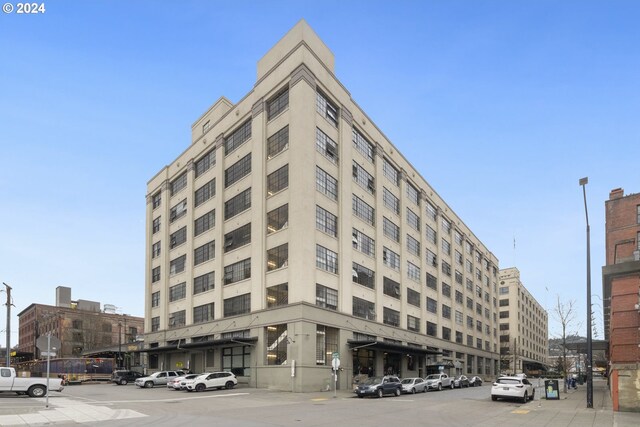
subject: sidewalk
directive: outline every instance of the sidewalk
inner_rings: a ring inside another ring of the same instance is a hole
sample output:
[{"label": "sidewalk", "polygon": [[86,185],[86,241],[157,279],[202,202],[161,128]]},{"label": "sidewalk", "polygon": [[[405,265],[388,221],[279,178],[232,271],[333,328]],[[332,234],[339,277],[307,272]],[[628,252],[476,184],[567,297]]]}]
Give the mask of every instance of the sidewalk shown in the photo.
[{"label": "sidewalk", "polygon": [[[535,401],[530,403],[528,408],[537,413],[536,426],[563,427],[634,427],[640,426],[640,413],[626,412],[613,412],[612,403],[606,380],[597,378],[593,382],[593,408],[586,408],[586,384],[578,386],[578,390],[569,390],[564,394],[563,384],[560,380],[560,400],[545,400],[543,382],[541,381],[542,388],[536,388],[536,394],[540,394]],[[533,379],[532,383],[537,386],[537,380]]]}]

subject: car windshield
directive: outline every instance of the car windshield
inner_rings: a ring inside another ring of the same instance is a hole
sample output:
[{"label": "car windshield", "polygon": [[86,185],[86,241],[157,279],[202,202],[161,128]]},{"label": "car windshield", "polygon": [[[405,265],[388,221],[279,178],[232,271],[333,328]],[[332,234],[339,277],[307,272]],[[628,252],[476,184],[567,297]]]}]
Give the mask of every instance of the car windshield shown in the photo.
[{"label": "car windshield", "polygon": [[425,378],[427,379],[439,379],[439,376],[437,375],[430,375]]},{"label": "car windshield", "polygon": [[382,378],[380,377],[369,377],[362,383],[365,385],[369,385],[378,384],[382,383]]},{"label": "car windshield", "polygon": [[500,378],[495,381],[499,384],[519,384],[522,382],[518,379],[512,378]]},{"label": "car windshield", "polygon": [[401,383],[404,384],[410,384],[414,382],[414,379],[408,378],[410,379],[403,379]]}]

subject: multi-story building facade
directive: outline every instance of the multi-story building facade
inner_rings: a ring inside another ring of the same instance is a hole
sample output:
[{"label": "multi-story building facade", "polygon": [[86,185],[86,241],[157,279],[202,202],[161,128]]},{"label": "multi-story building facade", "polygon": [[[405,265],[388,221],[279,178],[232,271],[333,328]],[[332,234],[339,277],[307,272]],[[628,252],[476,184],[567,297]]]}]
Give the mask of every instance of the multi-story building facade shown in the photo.
[{"label": "multi-story building facade", "polygon": [[606,264],[603,268],[603,302],[605,338],[609,343],[608,349],[611,392],[614,410],[629,411],[640,411],[640,402],[638,397],[640,378],[640,215],[640,194],[632,194],[625,196],[622,188],[611,190],[609,199],[605,203],[605,214]]},{"label": "multi-story building facade", "polygon": [[136,338],[144,334],[144,318],[116,313],[109,310],[102,311],[98,302],[83,300],[71,301],[70,296],[70,288],[59,286],[56,290],[56,305],[51,305],[32,303],[18,314],[19,341],[17,350],[22,353],[32,355],[29,359],[38,359],[41,355],[36,345],[37,339],[50,333],[61,340],[61,348],[57,350],[57,358],[81,357],[86,353],[102,351],[106,354],[110,348],[117,359],[117,350],[124,350],[118,352],[123,358],[119,363],[125,365],[124,354],[128,352],[129,345],[136,342]]},{"label": "multi-story building facade", "polygon": [[191,145],[148,182],[147,193],[145,345],[151,370],[184,367],[197,371],[218,369],[231,370],[250,385],[298,391],[326,389],[334,356],[342,361],[337,386],[347,388],[358,375],[393,372],[406,377],[441,370],[493,376],[498,368],[497,259],[365,114],[334,75],[334,56],[307,24],[302,20],[258,62],[258,77],[253,89],[235,105],[221,97],[192,127]]},{"label": "multi-story building facade", "polygon": [[499,270],[499,328],[501,368],[502,373],[517,373],[538,374],[547,369],[548,361],[548,315],[546,311],[529,292],[520,280],[520,272],[516,267]]}]

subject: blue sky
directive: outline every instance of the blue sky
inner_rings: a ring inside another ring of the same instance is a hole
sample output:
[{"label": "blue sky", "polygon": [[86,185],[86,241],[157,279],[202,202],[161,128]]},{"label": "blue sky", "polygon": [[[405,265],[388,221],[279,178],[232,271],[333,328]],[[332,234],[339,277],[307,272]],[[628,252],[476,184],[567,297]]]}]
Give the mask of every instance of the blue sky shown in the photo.
[{"label": "blue sky", "polygon": [[[44,15],[0,14],[0,201],[0,280],[12,286],[15,315],[32,303],[55,304],[55,286],[71,286],[73,298],[115,304],[126,314],[144,315],[144,242],[146,181],[190,145],[190,125],[222,95],[236,103],[255,83],[257,61],[300,19],[305,18],[336,56],[336,74],[358,104],[496,256],[502,267],[518,266],[522,280],[539,302],[551,309],[556,298],[577,300],[576,330],[585,335],[586,314],[585,217],[579,178],[589,176],[587,192],[591,229],[593,295],[601,295],[601,268],[604,263],[604,203],[611,189],[622,186],[628,194],[640,191],[638,160],[640,156],[640,25],[640,3],[633,1],[322,1],[47,1]],[[599,338],[603,338],[601,300],[594,298]],[[12,316],[12,344],[17,343],[17,316]],[[558,328],[552,320],[549,331],[555,336]],[[6,328],[2,309],[0,329]]]}]

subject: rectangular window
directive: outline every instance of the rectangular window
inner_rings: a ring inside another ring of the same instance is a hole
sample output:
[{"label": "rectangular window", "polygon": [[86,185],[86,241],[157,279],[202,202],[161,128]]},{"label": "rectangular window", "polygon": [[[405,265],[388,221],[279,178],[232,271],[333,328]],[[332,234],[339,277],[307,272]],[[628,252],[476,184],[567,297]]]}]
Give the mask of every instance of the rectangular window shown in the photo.
[{"label": "rectangular window", "polygon": [[426,334],[429,336],[437,337],[437,324],[427,321],[426,324]]},{"label": "rectangular window", "polygon": [[419,206],[419,192],[414,186],[407,182],[406,189],[407,187],[407,196],[410,201],[416,205]]},{"label": "rectangular window", "polygon": [[174,195],[183,189],[187,186],[187,172],[183,172],[183,173],[172,181],[171,180],[170,187],[170,195],[172,196]]},{"label": "rectangular window", "polygon": [[451,297],[451,286],[448,284],[444,282],[443,281],[441,292],[442,290],[442,295],[449,298]]},{"label": "rectangular window", "polygon": [[427,201],[426,204],[426,211],[427,217],[434,221],[436,220],[437,214],[437,209],[434,205]]},{"label": "rectangular window", "polygon": [[194,307],[193,308],[193,324],[199,323],[206,322],[214,320],[214,303],[210,303]]},{"label": "rectangular window", "polygon": [[461,272],[457,270],[455,270],[455,282],[458,284],[462,285],[463,283],[463,276]]},{"label": "rectangular window", "polygon": [[225,188],[227,188],[241,179],[251,173],[251,152],[235,163],[228,167],[225,171]]},{"label": "rectangular window", "polygon": [[466,299],[466,305],[468,309],[473,310],[474,306],[474,303],[472,298],[468,297]]},{"label": "rectangular window", "polygon": [[267,235],[281,230],[288,226],[288,204],[285,204],[267,213]]},{"label": "rectangular window", "polygon": [[456,244],[458,245],[462,245],[463,243],[463,237],[461,233],[457,230],[454,230],[454,239]]},{"label": "rectangular window", "polygon": [[426,286],[430,288],[437,291],[438,290],[438,286],[437,285],[438,281],[436,277],[428,273],[427,272],[426,281]]},{"label": "rectangular window", "polygon": [[325,95],[318,91],[316,97],[316,109],[318,113],[336,127],[338,127],[338,110],[337,106],[330,101],[328,99]]},{"label": "rectangular window", "polygon": [[355,215],[367,223],[371,225],[375,225],[375,209],[358,197],[356,195],[352,195],[352,210],[354,215]]},{"label": "rectangular window", "polygon": [[505,306],[509,306],[509,300],[507,299],[501,299],[499,302],[499,306],[501,307]]},{"label": "rectangular window", "polygon": [[182,255],[182,256],[170,261],[170,275],[172,275],[180,273],[184,271],[185,271],[186,255]]},{"label": "rectangular window", "polygon": [[242,192],[225,202],[225,221],[250,208],[251,206],[251,187]]},{"label": "rectangular window", "polygon": [[358,131],[354,128],[352,131],[352,137],[354,145],[357,151],[365,157],[369,162],[374,163],[375,149],[373,145]]},{"label": "rectangular window", "polygon": [[383,247],[383,264],[395,270],[399,270],[400,266],[400,256],[389,248]]},{"label": "rectangular window", "polygon": [[288,164],[273,172],[267,176],[267,189],[268,197],[283,190],[288,187],[289,179],[289,170]]},{"label": "rectangular window", "polygon": [[337,200],[338,193],[338,189],[337,180],[320,168],[316,166],[316,190],[327,196],[333,200]]},{"label": "rectangular window", "polygon": [[185,198],[184,200],[180,202],[170,209],[170,222],[171,223],[187,214],[187,201]]},{"label": "rectangular window", "polygon": [[367,255],[371,256],[375,256],[375,241],[371,238],[358,230],[354,228],[352,231],[352,240],[353,248]]},{"label": "rectangular window", "polygon": [[414,290],[410,288],[407,288],[407,303],[417,307],[421,306],[420,302],[420,298],[421,298],[420,292]]},{"label": "rectangular window", "polygon": [[248,293],[223,300],[223,316],[226,317],[238,315],[248,313],[251,311],[251,295],[252,294]]},{"label": "rectangular window", "polygon": [[286,126],[267,139],[267,158],[270,159],[288,148],[289,138],[288,126]]},{"label": "rectangular window", "polygon": [[385,158],[383,160],[383,175],[392,183],[398,187],[400,183],[400,175],[398,170]]},{"label": "rectangular window", "polygon": [[640,224],[640,205],[637,205],[637,224]]},{"label": "rectangular window", "polygon": [[152,258],[154,258],[158,257],[161,253],[161,241],[157,242],[152,245]]},{"label": "rectangular window", "polygon": [[268,100],[266,104],[267,116],[268,121],[272,119],[278,115],[288,107],[289,103],[289,93],[288,87],[279,93],[269,100]]},{"label": "rectangular window", "polygon": [[248,223],[226,234],[224,238],[224,251],[225,253],[236,249],[250,243],[251,241],[251,223]]},{"label": "rectangular window", "polygon": [[449,242],[443,238],[442,241],[442,249],[444,254],[450,255],[451,251],[451,246]]},{"label": "rectangular window", "polygon": [[386,277],[383,277],[383,293],[394,298],[399,299],[401,295],[400,290],[400,284]]},{"label": "rectangular window", "polygon": [[158,192],[152,196],[152,209],[155,209],[161,205],[161,192]]},{"label": "rectangular window", "polygon": [[455,301],[460,304],[463,304],[464,300],[463,297],[463,293],[457,290],[455,292]]},{"label": "rectangular window", "polygon": [[205,184],[201,187],[196,190],[194,198],[195,207],[199,206],[211,198],[215,196],[216,193],[215,186],[216,181],[214,177],[213,179]]},{"label": "rectangular window", "polygon": [[338,291],[334,289],[326,287],[320,284],[316,284],[316,304],[317,306],[334,310],[337,310],[338,298]]},{"label": "rectangular window", "polygon": [[438,266],[437,255],[433,252],[427,248],[426,253],[426,261],[428,266],[436,267]]},{"label": "rectangular window", "polygon": [[270,271],[286,267],[288,266],[288,243],[267,250],[267,271]]},{"label": "rectangular window", "polygon": [[239,281],[247,279],[251,277],[251,260],[252,259],[248,258],[243,260],[224,267],[224,285],[228,285]]},{"label": "rectangular window", "polygon": [[169,329],[185,326],[186,322],[186,312],[185,310],[181,310],[176,312],[171,313],[170,312],[168,326],[169,324]]},{"label": "rectangular window", "polygon": [[319,245],[316,245],[316,264],[317,268],[336,274],[338,273],[338,262],[337,253]]},{"label": "rectangular window", "polygon": [[432,313],[437,314],[437,309],[438,305],[436,300],[431,298],[427,297],[426,304],[427,311]]},{"label": "rectangular window", "polygon": [[215,273],[211,272],[194,278],[193,285],[193,291],[194,295],[210,290],[214,289],[214,274]]},{"label": "rectangular window", "polygon": [[352,308],[352,315],[358,317],[363,318],[369,320],[376,320],[375,304],[366,300],[355,297],[353,297]]},{"label": "rectangular window", "polygon": [[398,198],[394,195],[385,187],[383,187],[383,202],[384,206],[391,210],[391,211],[399,215],[400,211],[400,203]]},{"label": "rectangular window", "polygon": [[387,218],[383,216],[383,231],[384,235],[394,241],[398,242],[400,241],[399,237],[400,231],[398,226]]},{"label": "rectangular window", "polygon": [[445,340],[451,340],[451,329],[443,326],[442,329],[442,339]]},{"label": "rectangular window", "polygon": [[151,331],[154,332],[159,331],[160,325],[160,317],[153,317],[151,320]]},{"label": "rectangular window", "polygon": [[209,260],[214,259],[215,255],[215,242],[211,241],[199,247],[194,250],[194,266],[200,264]]},{"label": "rectangular window", "polygon": [[215,209],[211,211],[198,218],[194,222],[194,236],[197,236],[214,227],[215,225]]},{"label": "rectangular window", "polygon": [[407,330],[409,330],[415,332],[420,332],[420,319],[416,317],[409,315],[407,315]]},{"label": "rectangular window", "polygon": [[283,365],[287,363],[287,346],[290,342],[287,336],[287,324],[281,324],[277,325],[266,326],[266,347],[267,365]]},{"label": "rectangular window", "polygon": [[251,119],[243,124],[227,137],[225,139],[224,144],[225,152],[225,156],[229,154],[235,150],[239,147],[251,137]]},{"label": "rectangular window", "polygon": [[372,175],[367,172],[364,168],[354,161],[352,167],[352,175],[355,182],[362,188],[371,194],[375,194],[375,181]]},{"label": "rectangular window", "polygon": [[354,262],[352,265],[352,281],[359,284],[367,287],[373,289],[375,288],[375,272],[369,269]]},{"label": "rectangular window", "polygon": [[427,241],[433,244],[436,244],[437,238],[437,234],[435,230],[428,225],[426,227],[426,235]]},{"label": "rectangular window", "polygon": [[451,233],[451,222],[445,218],[443,216],[441,224],[442,222],[442,224],[441,228],[444,234],[449,234]]},{"label": "rectangular window", "polygon": [[195,162],[195,178],[197,178],[203,174],[212,167],[216,164],[216,158],[215,149],[212,149],[201,158]]},{"label": "rectangular window", "polygon": [[502,319],[510,318],[509,317],[509,311],[502,311],[499,313],[499,317]]},{"label": "rectangular window", "polygon": [[442,271],[445,275],[450,276],[451,276],[451,265],[444,261],[442,261],[441,266]]},{"label": "rectangular window", "polygon": [[154,234],[160,230],[161,222],[161,218],[160,216],[156,218],[155,218],[152,223],[152,234]]},{"label": "rectangular window", "polygon": [[329,160],[335,164],[337,164],[338,160],[338,148],[336,143],[323,132],[318,128],[316,128],[316,150]]},{"label": "rectangular window", "polygon": [[463,333],[458,331],[455,332],[456,337],[455,342],[459,344],[463,344]]},{"label": "rectangular window", "polygon": [[401,326],[400,325],[400,312],[386,307],[383,307],[383,323],[389,325],[397,327]]},{"label": "rectangular window", "polygon": [[421,279],[421,271],[420,267],[419,267],[414,264],[410,262],[407,262],[407,277],[412,280],[418,282],[416,283],[420,283]]},{"label": "rectangular window", "polygon": [[170,235],[170,249],[172,249],[186,242],[187,235],[186,231],[187,229],[186,225]]},{"label": "rectangular window", "polygon": [[450,306],[443,304],[442,305],[442,317],[445,318],[450,319],[451,317],[451,310]]},{"label": "rectangular window", "polygon": [[456,264],[461,265],[463,265],[463,255],[458,251],[456,249],[454,254]]},{"label": "rectangular window", "polygon": [[406,237],[406,243],[408,252],[420,258],[420,254],[421,250],[419,241],[415,239],[412,236],[408,235]]},{"label": "rectangular window", "polygon": [[274,307],[288,305],[288,283],[283,283],[278,285],[268,287],[266,297],[267,304],[267,308],[272,308]]},{"label": "rectangular window", "polygon": [[455,320],[456,324],[461,325],[463,325],[463,318],[464,320],[463,313],[460,311],[456,310],[455,313]]},{"label": "rectangular window", "polygon": [[160,266],[159,266],[152,269],[152,283],[154,283],[160,280],[161,278],[161,271]]},{"label": "rectangular window", "polygon": [[151,304],[152,307],[158,307],[160,302],[160,291],[155,291],[157,292],[152,293]]},{"label": "rectangular window", "polygon": [[337,238],[337,217],[331,213],[324,209],[319,206],[316,206],[316,229]]},{"label": "rectangular window", "polygon": [[467,327],[472,329],[474,325],[474,321],[472,317],[471,316],[467,316]]},{"label": "rectangular window", "polygon": [[330,364],[332,360],[330,356],[338,351],[338,329],[329,327],[322,325],[316,325],[316,365],[326,365]]},{"label": "rectangular window", "polygon": [[419,232],[420,230],[420,220],[417,214],[414,212],[409,208],[407,208],[407,223],[408,223],[410,227]]}]

